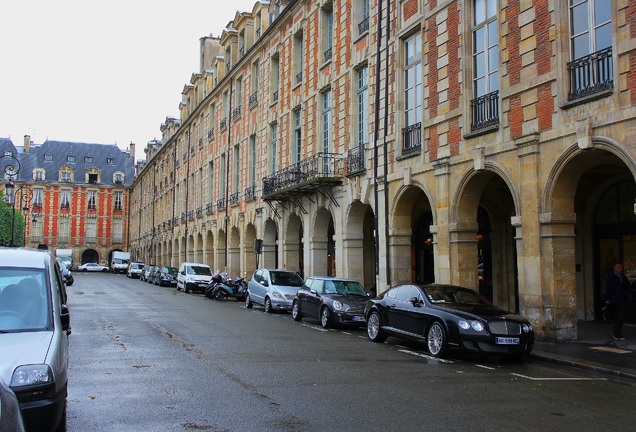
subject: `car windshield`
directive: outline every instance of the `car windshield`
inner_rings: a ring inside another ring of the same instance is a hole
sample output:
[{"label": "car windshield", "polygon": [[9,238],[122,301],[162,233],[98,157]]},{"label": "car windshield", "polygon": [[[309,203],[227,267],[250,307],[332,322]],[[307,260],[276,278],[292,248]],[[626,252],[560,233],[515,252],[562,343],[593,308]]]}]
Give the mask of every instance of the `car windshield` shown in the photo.
[{"label": "car windshield", "polygon": [[169,268],[165,269],[168,274],[172,276],[177,276],[178,272],[178,269],[176,268]]},{"label": "car windshield", "polygon": [[437,304],[441,303],[463,305],[484,305],[491,306],[492,304],[489,300],[482,296],[477,292],[473,290],[461,287],[447,286],[438,286],[428,287],[423,287],[426,296],[431,303]]},{"label": "car windshield", "polygon": [[205,275],[211,275],[211,271],[209,267],[195,266],[189,266],[188,269],[188,274]]},{"label": "car windshield", "polygon": [[270,278],[273,285],[287,286],[296,287],[300,287],[303,285],[303,281],[296,273],[287,271],[270,271]]},{"label": "car windshield", "polygon": [[50,303],[45,280],[45,271],[41,269],[30,269],[0,268],[0,333],[5,332],[37,331],[48,328],[50,319],[50,308],[46,306]]},{"label": "car windshield", "polygon": [[353,281],[326,280],[324,286],[324,293],[327,294],[355,295],[361,296],[365,296],[367,295],[365,291],[359,282]]}]

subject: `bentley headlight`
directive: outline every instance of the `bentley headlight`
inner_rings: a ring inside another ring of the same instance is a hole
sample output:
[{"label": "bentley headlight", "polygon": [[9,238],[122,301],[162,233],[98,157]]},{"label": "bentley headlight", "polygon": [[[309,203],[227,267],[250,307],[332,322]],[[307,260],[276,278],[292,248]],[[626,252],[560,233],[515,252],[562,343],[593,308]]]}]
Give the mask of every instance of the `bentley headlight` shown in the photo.
[{"label": "bentley headlight", "polygon": [[474,321],[469,321],[461,319],[458,323],[459,327],[464,330],[468,330],[471,328],[476,331],[480,332],[484,330],[484,325],[480,321],[472,320]]},{"label": "bentley headlight", "polygon": [[334,310],[340,311],[343,307],[342,303],[340,301],[336,300],[334,300],[333,305]]},{"label": "bentley headlight", "polygon": [[523,325],[522,323],[522,329],[524,333],[529,333],[533,331],[532,325],[528,323],[524,323]]},{"label": "bentley headlight", "polygon": [[17,387],[48,383],[53,382],[53,376],[51,368],[47,365],[43,364],[25,365],[17,367],[15,370],[12,377],[10,387]]},{"label": "bentley headlight", "polygon": [[463,330],[468,330],[470,328],[470,324],[467,321],[463,320],[459,320],[458,324],[460,328],[465,329]]}]

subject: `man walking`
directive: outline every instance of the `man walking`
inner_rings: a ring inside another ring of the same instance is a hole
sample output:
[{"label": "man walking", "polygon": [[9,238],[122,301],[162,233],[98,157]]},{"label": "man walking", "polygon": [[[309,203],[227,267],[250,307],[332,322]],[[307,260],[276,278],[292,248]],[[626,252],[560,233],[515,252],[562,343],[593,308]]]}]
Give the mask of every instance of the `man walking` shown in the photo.
[{"label": "man walking", "polygon": [[622,329],[625,317],[625,309],[628,298],[628,292],[636,296],[636,290],[632,288],[627,278],[623,273],[623,266],[621,262],[614,265],[614,272],[606,277],[605,288],[605,301],[608,307],[613,309],[614,313],[614,317],[612,325],[612,335],[615,340],[624,340],[625,338],[622,334]]}]

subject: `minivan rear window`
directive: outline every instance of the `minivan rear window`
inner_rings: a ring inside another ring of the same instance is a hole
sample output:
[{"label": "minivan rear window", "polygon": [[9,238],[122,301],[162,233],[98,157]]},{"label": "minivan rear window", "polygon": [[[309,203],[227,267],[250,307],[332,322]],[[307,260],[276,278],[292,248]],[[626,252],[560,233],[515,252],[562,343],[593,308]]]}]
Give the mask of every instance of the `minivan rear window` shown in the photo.
[{"label": "minivan rear window", "polygon": [[48,329],[50,322],[50,294],[46,283],[45,270],[41,269],[0,268],[0,332],[10,332],[33,331]]},{"label": "minivan rear window", "polygon": [[205,275],[210,275],[211,277],[211,270],[209,267],[195,266],[188,266],[188,274]]}]

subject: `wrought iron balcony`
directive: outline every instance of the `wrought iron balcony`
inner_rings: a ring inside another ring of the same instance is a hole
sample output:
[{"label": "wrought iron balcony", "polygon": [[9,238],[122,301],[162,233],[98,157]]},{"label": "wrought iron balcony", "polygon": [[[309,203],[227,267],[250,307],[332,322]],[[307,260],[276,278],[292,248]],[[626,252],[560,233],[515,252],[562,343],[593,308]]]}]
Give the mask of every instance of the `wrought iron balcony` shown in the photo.
[{"label": "wrought iron balcony", "polygon": [[199,138],[198,141],[198,145],[200,149],[203,145],[203,138]]},{"label": "wrought iron balcony", "polygon": [[249,107],[251,108],[257,104],[258,100],[258,91],[255,91],[249,98]]},{"label": "wrought iron balcony", "polygon": [[85,243],[97,243],[97,237],[95,236],[85,236],[84,239],[85,239]]},{"label": "wrought iron balcony", "polygon": [[332,48],[330,47],[329,49],[325,50],[324,54],[324,58],[325,62],[331,60],[332,58]]},{"label": "wrought iron balcony", "polygon": [[364,145],[358,145],[348,151],[347,158],[347,175],[351,175],[365,171],[365,156]]},{"label": "wrought iron balcony", "polygon": [[276,102],[278,101],[278,96],[279,92],[278,91],[274,91],[272,95],[273,101]]},{"label": "wrought iron balcony", "polygon": [[296,84],[300,84],[302,81],[302,71],[296,74]]},{"label": "wrought iron balcony", "polygon": [[123,240],[122,237],[118,236],[116,237],[112,237],[112,243],[115,244],[121,244]]},{"label": "wrought iron balcony", "polygon": [[226,205],[225,204],[225,198],[220,198],[222,199],[217,200],[217,209],[220,210],[225,209]]},{"label": "wrought iron balcony", "polygon": [[225,117],[221,120],[220,125],[220,130],[225,130],[227,127],[227,117]]},{"label": "wrought iron balcony", "polygon": [[478,130],[493,125],[499,124],[499,106],[498,91],[495,91],[477,98],[471,101],[472,120],[471,127],[472,130]]},{"label": "wrought iron balcony", "polygon": [[206,214],[210,214],[213,213],[214,209],[214,205],[211,203],[207,203],[206,206]]},{"label": "wrought iron balcony", "polygon": [[187,214],[187,217],[188,221],[193,221],[194,219],[194,212],[193,210],[189,210]]},{"label": "wrought iron balcony", "polygon": [[233,109],[232,115],[232,119],[235,120],[241,116],[241,107],[240,105]]},{"label": "wrought iron balcony", "polygon": [[256,199],[256,186],[253,185],[245,189],[244,194],[244,201],[250,201]]},{"label": "wrought iron balcony", "polygon": [[369,30],[369,17],[367,17],[361,21],[358,25],[359,35],[361,35]]},{"label": "wrought iron balcony", "polygon": [[184,213],[182,213],[180,218],[180,222],[183,223],[187,222],[186,221],[186,214]]},{"label": "wrought iron balcony", "polygon": [[200,207],[199,206],[196,210],[196,217],[198,218],[202,217],[203,213],[203,209]]},{"label": "wrought iron balcony", "polygon": [[271,174],[263,179],[263,184],[262,197],[267,200],[274,200],[291,196],[302,195],[307,195],[316,191],[323,186],[333,186],[341,183],[343,174],[343,159],[341,155],[329,153],[317,153],[317,154]]},{"label": "wrought iron balcony", "polygon": [[421,149],[421,122],[419,122],[408,126],[402,129],[403,137],[403,154],[407,154],[415,152]]},{"label": "wrought iron balcony", "polygon": [[570,89],[568,97],[569,100],[574,100],[588,96],[596,93],[600,93],[614,88],[613,77],[612,50],[612,46],[583,57],[568,63],[568,68],[570,79]]},{"label": "wrought iron balcony", "polygon": [[212,140],[214,137],[214,129],[211,128],[208,132],[207,134],[208,140]]},{"label": "wrought iron balcony", "polygon": [[239,192],[235,192],[229,196],[229,205],[234,205],[238,204],[239,200]]}]

